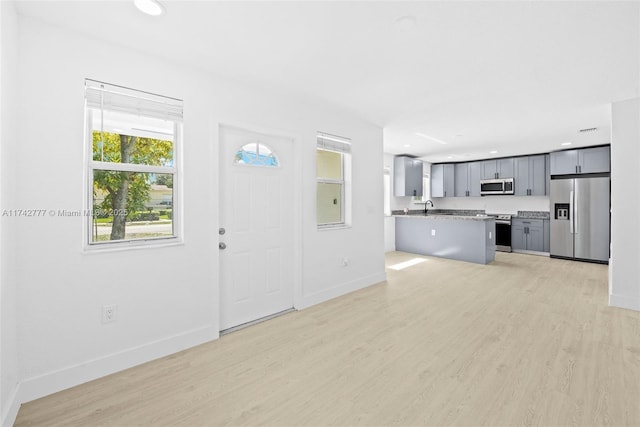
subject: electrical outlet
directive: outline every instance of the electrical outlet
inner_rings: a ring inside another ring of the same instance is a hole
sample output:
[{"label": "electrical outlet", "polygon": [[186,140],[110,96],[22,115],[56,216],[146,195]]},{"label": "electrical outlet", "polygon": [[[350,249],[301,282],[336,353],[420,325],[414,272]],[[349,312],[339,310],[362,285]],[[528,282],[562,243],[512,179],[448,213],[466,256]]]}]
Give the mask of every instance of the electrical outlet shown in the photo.
[{"label": "electrical outlet", "polygon": [[342,265],[343,267],[347,267],[349,264],[350,260],[347,258],[343,258],[342,261]]},{"label": "electrical outlet", "polygon": [[114,322],[116,320],[117,306],[118,305],[113,304],[111,305],[104,305],[102,309],[102,324]]}]

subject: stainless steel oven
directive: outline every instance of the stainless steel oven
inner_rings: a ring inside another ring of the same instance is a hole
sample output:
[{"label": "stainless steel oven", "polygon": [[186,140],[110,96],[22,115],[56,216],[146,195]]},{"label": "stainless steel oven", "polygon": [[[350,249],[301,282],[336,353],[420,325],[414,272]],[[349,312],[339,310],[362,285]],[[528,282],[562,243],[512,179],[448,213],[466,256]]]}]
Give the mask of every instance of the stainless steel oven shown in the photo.
[{"label": "stainless steel oven", "polygon": [[505,214],[491,214],[495,218],[496,228],[496,250],[504,252],[512,252],[511,239],[511,215]]}]

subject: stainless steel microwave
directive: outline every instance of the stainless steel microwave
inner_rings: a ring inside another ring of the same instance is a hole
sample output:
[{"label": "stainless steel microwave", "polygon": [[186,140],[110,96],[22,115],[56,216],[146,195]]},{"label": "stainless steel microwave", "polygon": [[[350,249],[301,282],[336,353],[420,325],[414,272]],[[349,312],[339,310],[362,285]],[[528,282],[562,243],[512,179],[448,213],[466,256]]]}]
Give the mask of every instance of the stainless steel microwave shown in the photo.
[{"label": "stainless steel microwave", "polygon": [[480,181],[480,195],[514,195],[514,178],[502,178],[500,179],[485,179]]}]

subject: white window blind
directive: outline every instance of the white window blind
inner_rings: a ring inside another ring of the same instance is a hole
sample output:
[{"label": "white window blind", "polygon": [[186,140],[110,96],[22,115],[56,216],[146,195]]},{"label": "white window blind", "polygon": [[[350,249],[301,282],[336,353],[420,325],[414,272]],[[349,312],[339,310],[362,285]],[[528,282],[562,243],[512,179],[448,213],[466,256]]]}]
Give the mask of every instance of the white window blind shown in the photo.
[{"label": "white window blind", "polygon": [[178,99],[153,94],[88,79],[85,80],[86,90],[86,97],[87,107],[102,110],[108,110],[180,122],[183,120],[183,101]]},{"label": "white window blind", "polygon": [[324,133],[318,131],[317,136],[317,148],[319,149],[343,153],[351,153],[351,140],[347,138],[342,137]]}]

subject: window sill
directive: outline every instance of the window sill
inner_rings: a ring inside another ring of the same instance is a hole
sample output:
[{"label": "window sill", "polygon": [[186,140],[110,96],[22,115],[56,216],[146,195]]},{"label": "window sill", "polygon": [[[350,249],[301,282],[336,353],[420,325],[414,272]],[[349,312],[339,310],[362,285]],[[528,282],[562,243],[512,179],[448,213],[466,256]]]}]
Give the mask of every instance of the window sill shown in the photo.
[{"label": "window sill", "polygon": [[341,229],[349,229],[353,227],[349,224],[338,224],[334,225],[328,225],[318,226],[317,229],[319,231],[340,230]]},{"label": "window sill", "polygon": [[91,245],[86,243],[83,249],[83,254],[95,254],[125,251],[147,249],[166,248],[164,247],[180,246],[184,244],[182,238],[176,237],[172,238],[166,238],[150,240],[126,241]]}]

